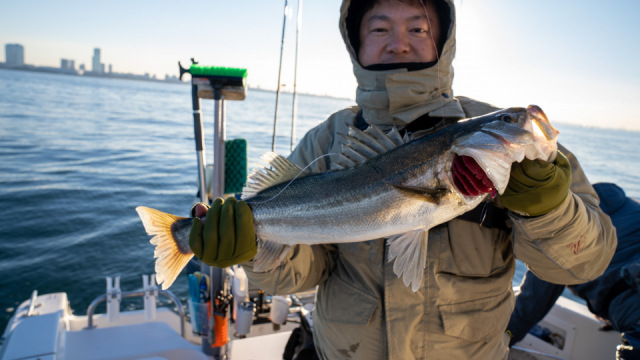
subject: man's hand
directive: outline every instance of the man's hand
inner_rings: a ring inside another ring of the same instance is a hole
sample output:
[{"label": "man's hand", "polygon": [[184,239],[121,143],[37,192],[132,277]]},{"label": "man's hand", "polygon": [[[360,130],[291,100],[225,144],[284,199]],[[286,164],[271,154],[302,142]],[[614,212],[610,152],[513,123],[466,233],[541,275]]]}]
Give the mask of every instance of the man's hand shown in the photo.
[{"label": "man's hand", "polygon": [[558,207],[566,199],[571,183],[571,167],[569,161],[559,150],[556,159],[552,164],[539,160],[530,160],[526,158],[520,163],[513,163],[511,170],[511,176],[505,192],[499,197],[504,207],[518,214],[528,216],[538,216],[546,214]]},{"label": "man's hand", "polygon": [[[208,210],[206,205],[198,204],[192,210],[193,221],[189,239],[189,245],[195,256],[208,265],[223,268],[251,260],[257,254],[256,238],[251,210],[245,201],[238,201],[231,196],[225,201],[221,198],[217,198]],[[200,219],[205,216],[207,217],[201,221]]]}]

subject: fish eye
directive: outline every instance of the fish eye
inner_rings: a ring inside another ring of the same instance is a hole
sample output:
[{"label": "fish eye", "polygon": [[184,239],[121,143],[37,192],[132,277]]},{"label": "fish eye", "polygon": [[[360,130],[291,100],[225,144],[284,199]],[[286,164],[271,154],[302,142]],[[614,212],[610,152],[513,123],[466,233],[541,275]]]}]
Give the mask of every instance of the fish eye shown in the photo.
[{"label": "fish eye", "polygon": [[505,122],[511,123],[515,123],[515,118],[510,114],[502,114],[499,119]]}]

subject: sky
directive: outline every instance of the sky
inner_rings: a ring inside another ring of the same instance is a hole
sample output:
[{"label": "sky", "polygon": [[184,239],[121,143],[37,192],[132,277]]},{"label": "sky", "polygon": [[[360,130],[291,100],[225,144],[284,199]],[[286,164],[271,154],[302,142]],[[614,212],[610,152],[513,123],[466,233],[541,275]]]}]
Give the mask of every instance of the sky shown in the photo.
[{"label": "sky", "polygon": [[[458,19],[454,93],[505,107],[537,104],[543,108],[551,120],[588,126],[617,128],[640,131],[640,67],[636,66],[640,57],[640,0],[603,1],[599,0],[456,0]],[[0,44],[19,43],[25,47],[25,62],[32,65],[58,67],[62,57],[90,67],[94,47],[101,48],[103,63],[113,65],[113,72],[150,73],[161,77],[178,74],[178,60],[187,66],[193,56],[202,64],[247,68],[249,86],[276,89],[283,22],[284,0],[256,0],[171,2],[162,0],[118,0],[94,2],[75,0],[0,1]],[[351,63],[338,29],[340,0],[304,0],[302,6],[301,46],[299,51],[297,87],[300,92],[354,99],[356,85]],[[292,90],[295,58],[297,0],[291,0],[285,38],[282,77],[286,90]],[[0,50],[0,61],[4,61],[4,45]]]}]

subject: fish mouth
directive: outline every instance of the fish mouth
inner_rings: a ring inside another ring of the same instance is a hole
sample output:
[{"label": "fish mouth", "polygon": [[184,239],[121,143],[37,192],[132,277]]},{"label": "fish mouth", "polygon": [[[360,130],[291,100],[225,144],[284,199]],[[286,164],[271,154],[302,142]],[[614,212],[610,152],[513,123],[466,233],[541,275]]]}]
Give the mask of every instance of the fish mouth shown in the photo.
[{"label": "fish mouth", "polygon": [[454,184],[460,193],[466,196],[477,196],[493,192],[495,188],[493,183],[475,159],[469,156],[461,156],[456,154],[452,163],[452,175]]}]

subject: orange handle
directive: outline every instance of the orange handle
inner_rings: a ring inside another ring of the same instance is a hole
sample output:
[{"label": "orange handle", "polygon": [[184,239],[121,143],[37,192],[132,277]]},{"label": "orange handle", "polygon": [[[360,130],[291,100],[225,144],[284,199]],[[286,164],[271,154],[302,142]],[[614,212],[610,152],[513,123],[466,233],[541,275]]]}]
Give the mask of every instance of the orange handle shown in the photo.
[{"label": "orange handle", "polygon": [[225,345],[229,342],[228,329],[228,323],[227,318],[220,315],[214,313],[215,327],[214,326],[215,332],[215,343],[210,346],[213,347],[220,347]]}]

